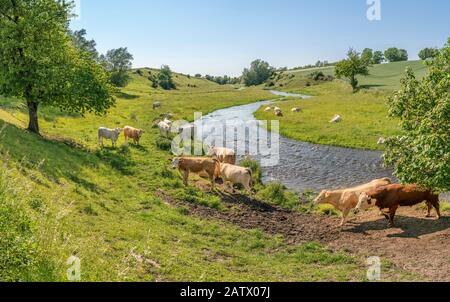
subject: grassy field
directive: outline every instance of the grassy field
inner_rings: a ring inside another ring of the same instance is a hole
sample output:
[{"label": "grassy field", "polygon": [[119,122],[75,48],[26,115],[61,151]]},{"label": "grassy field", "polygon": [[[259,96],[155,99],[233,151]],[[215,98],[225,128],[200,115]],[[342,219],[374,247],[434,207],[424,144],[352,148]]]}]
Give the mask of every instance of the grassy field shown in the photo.
[{"label": "grassy field", "polygon": [[[184,188],[178,175],[168,168],[169,153],[160,150],[154,146],[159,134],[152,121],[162,113],[173,112],[179,118],[191,119],[194,111],[199,110],[205,113],[215,109],[266,99],[273,96],[258,88],[239,89],[194,79],[197,88],[186,87],[182,83],[191,85],[188,78],[178,75],[179,90],[168,92],[149,88],[149,82],[143,77],[134,74],[132,83],[122,91],[116,107],[103,117],[89,115],[83,118],[46,109],[41,114],[41,125],[45,138],[38,137],[23,130],[26,117],[19,101],[3,99],[0,114],[1,122],[0,159],[7,174],[2,180],[6,187],[13,187],[21,196],[11,196],[8,190],[0,191],[1,207],[10,210],[18,217],[26,217],[31,223],[23,235],[31,244],[22,247],[27,270],[14,271],[14,262],[3,270],[13,280],[66,281],[66,259],[74,254],[81,259],[81,275],[83,281],[274,281],[365,280],[365,265],[362,261],[344,254],[329,251],[317,244],[289,245],[278,236],[269,236],[259,231],[245,231],[219,221],[206,221],[186,215],[186,209],[172,206],[160,198],[160,191],[181,200],[204,204],[220,209],[220,199],[194,188]],[[124,146],[122,137],[118,149],[97,148],[96,130],[99,126],[116,127],[127,124],[147,130],[141,146]],[[23,205],[18,213],[7,201],[14,197]],[[0,248],[0,259],[7,258],[10,252],[3,244]],[[159,111],[154,111],[151,106],[154,101],[161,101],[164,107]],[[35,259],[46,259],[45,264]],[[394,275],[393,279],[399,279],[401,275]]]},{"label": "grassy field", "polygon": [[[298,140],[321,144],[374,150],[381,149],[377,143],[380,137],[385,137],[399,133],[398,122],[389,118],[385,104],[386,93],[380,92],[361,91],[353,95],[350,87],[346,83],[334,81],[303,89],[299,92],[309,95],[316,95],[311,99],[306,100],[292,99],[275,104],[283,110],[284,117],[276,118],[273,112],[264,112],[264,106],[256,113],[256,117],[261,120],[279,119],[280,123],[280,131],[282,135]],[[342,123],[333,124],[329,121],[337,114],[341,115],[343,119]],[[295,107],[303,108],[301,113],[292,113],[291,109]]]},{"label": "grassy field", "polygon": [[[326,75],[334,75],[334,67],[317,68],[304,70],[289,71],[277,76],[273,89],[316,96],[309,100],[288,99],[277,104],[283,111],[285,116],[280,119],[280,131],[285,136],[298,140],[321,144],[375,150],[381,150],[383,146],[377,145],[379,138],[399,134],[399,129],[397,121],[389,118],[385,103],[388,96],[400,86],[400,80],[408,66],[412,68],[419,79],[426,74],[426,67],[422,61],[403,62],[375,65],[371,67],[369,76],[359,78],[360,86],[360,92],[354,94],[347,83],[339,80],[332,81],[314,81],[307,77],[314,71],[321,71]],[[272,112],[266,113],[262,108],[257,112],[256,117],[263,120],[277,119]],[[338,124],[330,124],[329,122],[337,113],[343,117],[343,122]],[[303,113],[291,113],[291,108],[298,107],[303,109]]]},{"label": "grassy field", "polygon": [[[363,88],[373,88],[390,91],[395,90],[400,88],[400,80],[405,73],[406,67],[411,67],[418,78],[422,78],[426,73],[426,66],[423,61],[407,61],[403,62],[399,62],[375,65],[369,68],[369,76],[362,76],[358,77],[359,84]],[[296,70],[285,72],[283,80],[278,82],[278,84],[282,83],[284,89],[298,89],[305,86],[306,82],[313,82],[304,79],[314,71],[320,71],[324,73],[324,75],[329,75],[334,76],[334,66],[329,67],[308,69],[302,70]]]}]

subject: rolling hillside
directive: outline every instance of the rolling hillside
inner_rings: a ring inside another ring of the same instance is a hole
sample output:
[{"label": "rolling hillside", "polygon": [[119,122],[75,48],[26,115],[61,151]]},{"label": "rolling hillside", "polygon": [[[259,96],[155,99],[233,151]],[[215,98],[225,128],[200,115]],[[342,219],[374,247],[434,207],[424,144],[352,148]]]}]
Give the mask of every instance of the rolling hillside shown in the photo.
[{"label": "rolling hillside", "polygon": [[[425,75],[427,68],[423,61],[408,61],[404,62],[399,62],[375,65],[369,68],[370,76],[361,76],[358,78],[360,86],[363,88],[373,88],[391,91],[399,88],[400,80],[404,74],[407,67],[411,67],[419,79]],[[334,66],[329,67],[288,71],[283,74],[281,80],[276,82],[276,88],[280,87],[286,89],[297,89],[302,86],[305,86],[307,82],[313,83],[306,78],[313,72],[320,71],[327,75],[334,76]]]}]

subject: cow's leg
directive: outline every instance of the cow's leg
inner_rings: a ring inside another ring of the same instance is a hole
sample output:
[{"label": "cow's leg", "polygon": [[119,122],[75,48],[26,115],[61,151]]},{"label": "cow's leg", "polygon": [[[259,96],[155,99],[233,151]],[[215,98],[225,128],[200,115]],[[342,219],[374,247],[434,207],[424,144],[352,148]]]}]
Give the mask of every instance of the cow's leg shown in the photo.
[{"label": "cow's leg", "polygon": [[250,195],[253,195],[252,189],[251,188],[250,181],[246,184],[244,184],[244,186],[247,191]]},{"label": "cow's leg", "polygon": [[342,218],[340,226],[342,226],[340,227],[344,226],[347,221],[349,213],[350,213],[350,209],[344,209],[342,212]]},{"label": "cow's leg", "polygon": [[188,186],[189,172],[190,171],[183,171],[181,172],[183,177],[183,182],[186,187]]},{"label": "cow's leg", "polygon": [[434,203],[433,201],[433,206],[436,210],[438,217],[439,220],[442,216],[441,217],[440,206],[439,201],[435,201]]},{"label": "cow's leg", "polygon": [[433,204],[432,203],[427,201],[427,213],[426,217],[428,218],[432,217],[431,213],[433,206]]},{"label": "cow's leg", "polygon": [[394,217],[395,219],[396,212],[398,208],[398,204],[397,206],[394,206],[390,208],[389,215],[389,224],[392,228],[393,227],[395,226],[394,221]]}]

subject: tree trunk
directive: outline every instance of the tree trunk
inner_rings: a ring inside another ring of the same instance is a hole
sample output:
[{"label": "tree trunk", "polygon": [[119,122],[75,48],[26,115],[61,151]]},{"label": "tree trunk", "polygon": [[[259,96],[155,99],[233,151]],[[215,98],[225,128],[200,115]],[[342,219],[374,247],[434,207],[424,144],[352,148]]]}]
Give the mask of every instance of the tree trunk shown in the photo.
[{"label": "tree trunk", "polygon": [[38,114],[38,103],[29,101],[27,102],[29,114],[29,123],[28,130],[34,133],[39,134]]}]

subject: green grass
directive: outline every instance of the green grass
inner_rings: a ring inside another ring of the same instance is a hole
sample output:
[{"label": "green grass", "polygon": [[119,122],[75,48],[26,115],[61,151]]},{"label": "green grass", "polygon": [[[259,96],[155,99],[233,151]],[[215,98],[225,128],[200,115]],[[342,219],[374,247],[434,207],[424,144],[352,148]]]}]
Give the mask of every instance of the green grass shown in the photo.
[{"label": "green grass", "polygon": [[[116,107],[103,117],[88,115],[84,118],[47,109],[41,113],[41,126],[45,139],[31,134],[22,129],[26,120],[26,113],[7,103],[0,112],[0,118],[8,123],[0,122],[1,133],[0,148],[0,160],[14,175],[15,182],[24,185],[23,193],[31,200],[20,205],[33,225],[28,235],[36,244],[37,250],[25,248],[24,253],[18,252],[18,258],[33,261],[35,256],[44,250],[48,265],[33,265],[39,272],[33,280],[49,280],[66,281],[66,261],[72,254],[80,258],[82,281],[328,281],[363,280],[365,271],[363,263],[346,255],[329,251],[316,244],[290,246],[278,236],[269,236],[257,231],[246,231],[222,222],[204,220],[188,216],[185,207],[178,208],[165,203],[161,198],[162,193],[194,203],[204,204],[221,210],[220,200],[207,193],[194,188],[184,188],[178,174],[169,167],[170,154],[155,145],[160,133],[152,123],[162,113],[174,113],[176,117],[192,120],[194,110],[206,113],[216,109],[274,97],[259,88],[237,89],[231,86],[221,86],[211,83],[198,83],[197,88],[179,86],[179,90],[169,91],[151,89],[149,80],[133,75],[133,82],[122,91]],[[105,148],[101,150],[96,146],[96,131],[99,126],[114,127],[127,124],[147,130],[140,146],[124,146],[122,136],[117,149]],[[162,101],[163,109],[154,111],[151,106],[154,101]],[[179,82],[198,81],[179,75]],[[18,272],[15,279],[30,279]],[[16,187],[14,182],[8,185]]]},{"label": "green grass", "polygon": [[[316,95],[316,97],[306,100],[292,99],[276,103],[283,111],[285,117],[277,118],[273,112],[265,112],[263,107],[256,113],[256,117],[261,120],[271,120],[278,119],[280,123],[280,131],[282,135],[298,140],[321,144],[375,150],[381,148],[377,143],[379,138],[394,135],[399,133],[397,121],[389,118],[385,104],[386,93],[380,92],[361,91],[355,94],[351,93],[351,89],[346,83],[336,81],[301,89],[304,94]],[[332,124],[328,122],[337,114],[341,115],[343,119],[342,123]],[[292,113],[291,109],[295,107],[302,107],[303,113]]]}]

